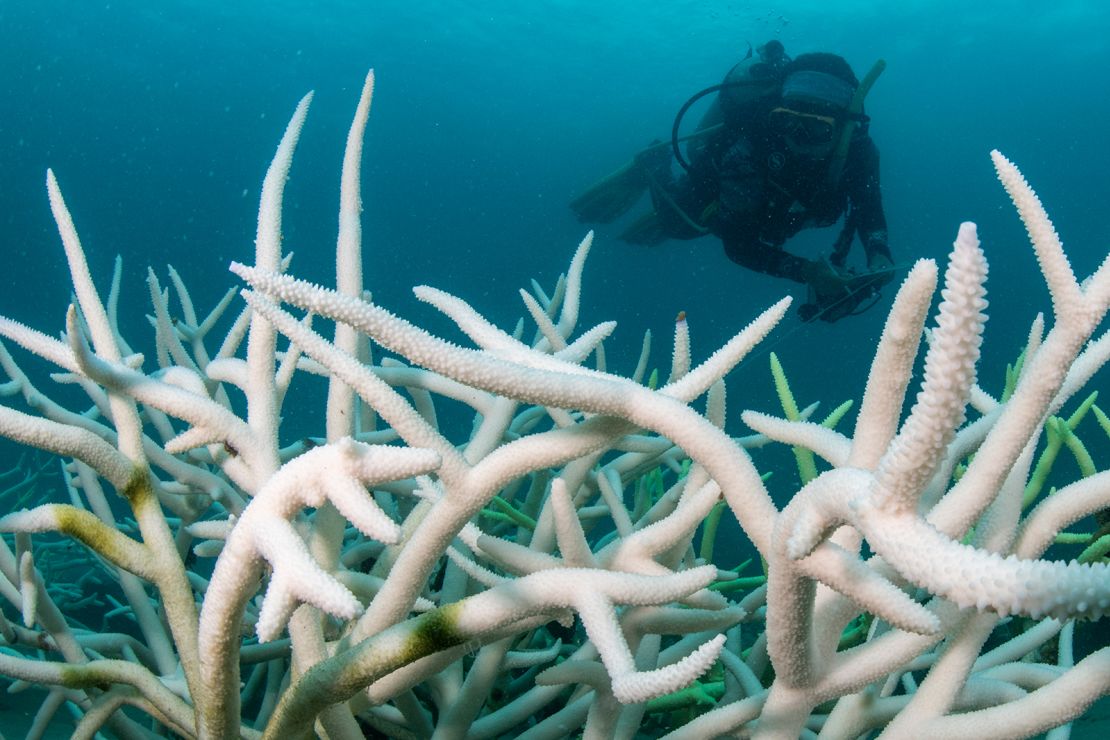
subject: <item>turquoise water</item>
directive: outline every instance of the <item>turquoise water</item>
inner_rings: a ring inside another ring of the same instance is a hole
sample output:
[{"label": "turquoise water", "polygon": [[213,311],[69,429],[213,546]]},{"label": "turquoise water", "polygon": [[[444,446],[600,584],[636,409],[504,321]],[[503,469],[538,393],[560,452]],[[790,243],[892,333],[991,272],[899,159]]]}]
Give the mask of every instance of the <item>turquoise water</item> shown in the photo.
[{"label": "turquoise water", "polygon": [[[145,267],[174,263],[203,305],[232,283],[225,264],[250,255],[260,181],[292,108],[305,92],[317,91],[289,185],[284,232],[297,274],[330,282],[341,149],[362,78],[373,67],[379,78],[364,164],[367,284],[380,302],[439,327],[408,291],[421,282],[453,291],[510,328],[522,311],[516,291],[534,276],[549,286],[586,230],[565,207],[572,196],[616,167],[652,138],[667,136],[676,109],[693,92],[715,82],[753,44],[778,37],[792,54],[825,49],[845,55],[860,76],[880,57],[889,65],[866,102],[882,157],[885,199],[895,260],[944,256],[960,220],[978,221],[992,269],[985,383],[992,384],[1021,341],[1033,312],[1048,307],[1019,223],[994,179],[987,153],[996,146],[1019,164],[1046,202],[1081,273],[1094,269],[1110,242],[1106,216],[1109,100],[1102,77],[1110,67],[1110,8],[1099,2],[1078,2],[868,2],[326,2],[306,4],[289,2],[1,2],[0,230],[2,312],[49,331],[60,327],[69,290],[43,187],[44,168],[54,167],[98,274],[106,282],[115,253],[124,255],[129,300],[145,307]],[[644,328],[666,343],[676,312],[688,311],[696,353],[704,356],[793,285],[747,272],[727,261],[713,237],[646,250],[615,241],[621,225],[601,227],[587,269],[584,321],[615,319],[621,324],[606,349],[613,369],[631,370]],[[858,397],[884,310],[832,326],[785,323],[775,348],[804,399]],[[764,407],[773,401],[764,360],[738,369],[747,384],[733,402]],[[835,229],[800,236],[790,247],[810,256],[829,249]]]},{"label": "turquoise water", "polygon": [[[440,332],[452,330],[410,295],[411,285],[425,283],[457,293],[507,329],[524,313],[516,291],[534,277],[549,287],[586,231],[566,207],[569,200],[653,139],[667,136],[676,110],[693,92],[718,81],[751,45],[779,38],[791,54],[821,50],[843,54],[861,77],[881,57],[889,65],[866,102],[881,155],[884,194],[895,260],[944,257],[961,220],[977,221],[991,267],[990,315],[980,382],[995,392],[1036,311],[1048,311],[1047,297],[1021,226],[993,174],[987,152],[998,147],[1022,168],[1054,218],[1079,274],[1087,274],[1105,257],[1110,239],[1108,220],[1110,5],[1093,1],[721,2],[509,2],[386,0],[372,2],[0,1],[0,312],[53,334],[62,327],[70,289],[43,184],[46,167],[54,168],[83,237],[94,272],[105,289],[115,254],[124,256],[126,328],[147,336],[145,268],[174,264],[205,308],[234,283],[225,265],[250,258],[261,178],[297,100],[311,89],[316,94],[286,192],[285,235],[296,275],[331,283],[339,168],[347,128],[365,72],[373,67],[378,81],[364,161],[366,283],[380,304]],[[617,242],[618,225],[600,227],[586,271],[583,323],[617,319],[618,332],[606,345],[610,369],[631,373],[645,328],[656,336],[655,365],[667,366],[673,316],[688,312],[696,359],[705,357],[770,303],[797,287],[735,267],[712,238],[642,249]],[[802,403],[823,399],[825,408],[860,395],[889,294],[875,311],[834,325],[803,325],[791,316],[771,339]],[[743,434],[739,410],[776,408],[764,351],[731,375],[729,429]],[[803,234],[790,247],[808,257],[829,250],[834,229]],[[1110,452],[1095,445],[1097,466],[1105,469]]]}]

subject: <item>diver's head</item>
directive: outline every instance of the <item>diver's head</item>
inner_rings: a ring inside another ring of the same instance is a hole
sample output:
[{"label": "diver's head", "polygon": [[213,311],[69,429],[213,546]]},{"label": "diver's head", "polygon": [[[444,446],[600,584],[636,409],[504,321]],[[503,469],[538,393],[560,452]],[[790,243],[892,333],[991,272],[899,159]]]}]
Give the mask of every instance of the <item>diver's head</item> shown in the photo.
[{"label": "diver's head", "polygon": [[782,104],[771,113],[772,126],[792,152],[817,159],[831,156],[848,115],[848,110],[859,83],[847,62],[840,56],[829,53],[811,53],[798,56],[785,68],[782,89]]}]

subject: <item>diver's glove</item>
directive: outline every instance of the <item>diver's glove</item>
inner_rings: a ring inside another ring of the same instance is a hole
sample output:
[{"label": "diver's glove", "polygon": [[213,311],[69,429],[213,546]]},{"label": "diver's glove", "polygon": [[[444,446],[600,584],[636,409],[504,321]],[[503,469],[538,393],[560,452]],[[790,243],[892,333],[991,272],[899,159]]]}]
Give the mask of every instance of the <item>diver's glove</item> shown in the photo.
[{"label": "diver's glove", "polygon": [[874,253],[868,261],[868,271],[867,275],[872,278],[870,285],[876,290],[889,283],[895,278],[895,268],[893,263],[887,255],[882,253]]},{"label": "diver's glove", "polygon": [[819,318],[828,322],[833,322],[851,313],[860,302],[853,291],[853,281],[859,278],[849,273],[838,270],[827,260],[822,258],[807,263],[802,271],[802,276],[807,288],[807,302],[798,308],[799,317],[806,322]]},{"label": "diver's glove", "polygon": [[834,267],[827,259],[822,258],[810,261],[803,267],[802,276],[808,287],[812,289],[819,302],[827,303],[842,297],[846,294],[851,277],[850,273],[844,272]]}]

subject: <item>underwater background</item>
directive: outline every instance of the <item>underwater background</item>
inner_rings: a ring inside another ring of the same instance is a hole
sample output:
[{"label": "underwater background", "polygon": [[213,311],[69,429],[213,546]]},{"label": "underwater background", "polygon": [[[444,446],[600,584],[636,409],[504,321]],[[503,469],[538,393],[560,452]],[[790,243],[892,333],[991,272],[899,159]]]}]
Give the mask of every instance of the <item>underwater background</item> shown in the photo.
[{"label": "underwater background", "polygon": [[[453,292],[509,331],[524,312],[517,291],[535,277],[549,291],[586,231],[566,206],[572,197],[616,168],[653,139],[668,137],[676,110],[691,94],[718,81],[753,46],[778,38],[791,56],[814,50],[841,53],[861,78],[880,57],[888,64],[865,103],[881,155],[884,197],[895,261],[906,266],[919,257],[945,258],[961,220],[976,221],[990,264],[989,315],[979,382],[996,394],[1036,312],[1049,310],[1047,295],[1021,224],[996,178],[987,153],[997,147],[1023,170],[1057,225],[1078,274],[1093,272],[1110,248],[1110,94],[1110,4],[1098,1],[814,0],[781,2],[428,0],[220,2],[213,0],[0,0],[0,312],[53,335],[62,328],[71,290],[61,245],[47,204],[43,173],[54,168],[102,291],[107,290],[116,253],[124,258],[125,336],[149,338],[146,269],[175,265],[203,313],[235,282],[226,269],[231,260],[250,261],[261,181],[295,104],[309,89],[316,92],[286,190],[285,248],[294,252],[293,275],[332,284],[339,171],[347,129],[368,68],[378,77],[363,165],[365,282],[379,304],[434,331],[457,336],[433,310],[413,300],[411,286],[424,283]],[[687,312],[696,363],[785,293],[804,297],[797,285],[745,271],[727,260],[714,237],[644,249],[616,241],[621,222],[599,227],[586,268],[580,327],[615,318],[619,328],[606,345],[608,368],[627,375],[635,366],[645,328],[654,334],[652,366],[668,369],[674,317]],[[729,377],[729,431],[743,435],[742,408],[777,412],[766,352],[778,353],[801,405],[820,399],[824,411],[860,394],[893,289],[891,285],[875,310],[831,325],[789,319]],[[836,227],[799,235],[787,248],[810,258],[831,249]],[[1093,420],[1082,431],[1100,470],[1110,464],[1110,452]],[[760,460],[758,466],[777,471],[784,494],[796,478],[789,456]],[[289,425],[320,433],[322,404]],[[0,470],[13,464],[16,448],[0,442]],[[1091,387],[1105,387],[1106,370]]]}]

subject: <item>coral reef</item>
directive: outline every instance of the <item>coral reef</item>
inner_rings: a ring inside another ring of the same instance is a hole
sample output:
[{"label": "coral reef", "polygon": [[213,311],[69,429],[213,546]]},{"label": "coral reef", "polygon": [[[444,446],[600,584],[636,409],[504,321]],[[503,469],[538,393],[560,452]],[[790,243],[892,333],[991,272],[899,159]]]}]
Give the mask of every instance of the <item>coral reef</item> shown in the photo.
[{"label": "coral reef", "polygon": [[[790,300],[774,304],[699,365],[690,358],[689,326],[680,315],[668,380],[645,382],[650,342],[632,378],[607,372],[600,348],[613,323],[577,331],[582,275],[592,237],[587,235],[553,291],[521,292],[536,329],[533,341],[495,327],[459,298],[426,286],[415,293],[455,322],[474,348],[447,343],[368,300],[362,280],[359,168],[374,79],[368,76],[344,156],[334,290],[296,280],[281,249],[282,191],[310,98],[298,105],[264,181],[253,265],[233,264],[246,303],[234,318],[235,290],[203,318],[172,269],[173,298],[150,273],[154,357],[139,355],[118,325],[120,270],[106,302],[99,296],[54,174],[46,182],[77,296],[60,340],[2,318],[0,434],[61,459],[28,458],[6,476],[0,544],[0,675],[50,688],[39,727],[64,703],[80,718],[75,736],[88,738],[105,725],[122,738],[171,733],[186,737],[625,737],[854,737],[884,727],[884,737],[1021,737],[1068,723],[1110,689],[1110,646],[1073,654],[1075,620],[1100,620],[1110,611],[1110,575],[1103,532],[1081,536],[1088,552],[1069,563],[1044,557],[1063,529],[1110,506],[1110,472],[1095,472],[1046,494],[1036,454],[1041,438],[1071,434],[1056,415],[1107,360],[1110,338],[1091,339],[1110,306],[1110,260],[1086,281],[1077,281],[1042,206],[1014,166],[995,152],[993,164],[1026,225],[1052,298],[1050,326],[1038,316],[1006,393],[995,399],[977,384],[987,266],[973,223],[961,225],[942,278],[931,260],[915,263],[897,291],[850,434],[805,419],[779,377],[787,418],[746,411],[742,419],[759,434],[738,440],[725,433],[725,377],[782,319]],[[805,486],[779,511],[744,446],[773,441],[797,447]],[[284,439],[281,419],[297,373],[327,379],[326,424],[317,437]],[[719,517],[733,515],[764,562],[763,573],[743,575],[710,562]],[[44,358],[92,404],[86,410],[60,404],[13,359],[11,344]],[[76,541],[102,584],[45,564]],[[51,476],[70,501],[24,508],[29,491]],[[436,409],[445,402],[469,408],[475,421],[464,430],[441,428]],[[924,377],[903,419],[915,361],[925,351]],[[925,328],[938,280],[943,286],[933,329]]]}]

